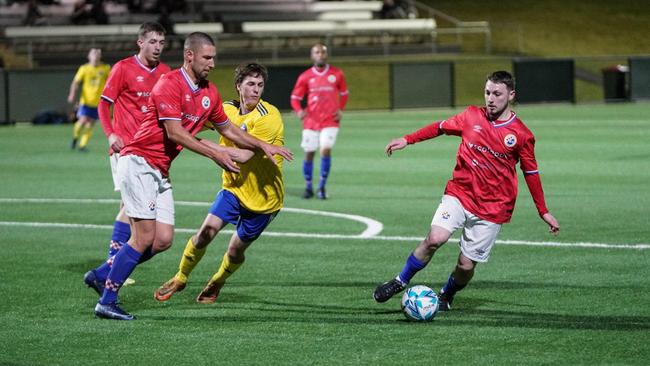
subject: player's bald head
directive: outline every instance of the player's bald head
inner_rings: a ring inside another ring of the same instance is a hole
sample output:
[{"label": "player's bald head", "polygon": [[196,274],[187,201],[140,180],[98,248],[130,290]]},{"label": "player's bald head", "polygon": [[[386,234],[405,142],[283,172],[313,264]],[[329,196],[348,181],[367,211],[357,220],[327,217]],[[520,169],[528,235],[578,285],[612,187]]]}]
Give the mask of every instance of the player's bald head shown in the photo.
[{"label": "player's bald head", "polygon": [[208,34],[201,32],[193,32],[188,35],[185,40],[184,45],[184,51],[191,50],[196,51],[204,45],[215,46],[214,40]]},{"label": "player's bald head", "polygon": [[324,44],[320,43],[316,43],[311,49],[311,58],[315,65],[319,67],[324,67],[327,61],[328,55],[327,47]]},{"label": "player's bald head", "polygon": [[314,52],[315,50],[319,50],[327,52],[327,46],[321,43],[317,43],[311,47],[311,52]]}]

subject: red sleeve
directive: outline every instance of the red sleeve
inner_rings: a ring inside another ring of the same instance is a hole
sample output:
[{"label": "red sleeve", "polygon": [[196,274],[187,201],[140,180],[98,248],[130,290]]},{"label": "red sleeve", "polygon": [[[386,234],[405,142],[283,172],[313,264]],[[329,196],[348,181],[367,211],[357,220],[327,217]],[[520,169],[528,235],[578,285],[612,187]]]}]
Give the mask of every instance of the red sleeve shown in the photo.
[{"label": "red sleeve", "polygon": [[307,86],[302,73],[298,78],[294,87],[291,93],[291,104],[292,108],[296,113],[302,110],[301,102],[303,98],[307,91]]},{"label": "red sleeve", "polygon": [[414,143],[434,138],[444,133],[440,128],[441,122],[435,122],[428,125],[410,134],[404,136],[408,144],[414,144]]},{"label": "red sleeve", "polygon": [[541,179],[538,172],[527,174],[524,175],[527,185],[537,209],[540,216],[541,216],[549,212],[546,206],[545,202],[544,193],[542,188]]},{"label": "red sleeve", "polygon": [[104,132],[107,138],[114,132],[112,125],[112,120],[110,108],[112,103],[105,98],[101,98],[98,107],[98,113],[101,125]]},{"label": "red sleeve", "polygon": [[122,67],[123,63],[119,61],[111,70],[101,95],[103,99],[107,99],[110,103],[114,103],[125,88],[124,81],[124,68]]},{"label": "red sleeve", "polygon": [[347,103],[349,95],[349,93],[346,82],[343,72],[340,72],[339,83],[339,92],[340,98],[339,100],[340,104],[339,109],[342,110],[344,109]]},{"label": "red sleeve", "polygon": [[471,113],[471,106],[465,110],[459,114],[453,116],[445,120],[440,123],[440,127],[443,133],[449,135],[461,136],[464,128],[465,121]]},{"label": "red sleeve", "polygon": [[156,108],[159,120],[181,120],[182,114],[181,108],[182,92],[176,80],[169,78],[165,78],[159,80],[155,85],[151,93],[151,100]]}]

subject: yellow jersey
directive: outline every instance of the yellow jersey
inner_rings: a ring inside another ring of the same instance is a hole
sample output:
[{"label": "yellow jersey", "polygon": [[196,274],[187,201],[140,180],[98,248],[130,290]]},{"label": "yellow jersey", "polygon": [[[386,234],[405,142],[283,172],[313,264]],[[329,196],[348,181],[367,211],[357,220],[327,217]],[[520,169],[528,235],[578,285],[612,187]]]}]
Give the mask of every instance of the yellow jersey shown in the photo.
[{"label": "yellow jersey", "polygon": [[110,65],[101,63],[97,66],[94,66],[88,63],[79,67],[79,68],[74,78],[74,83],[81,83],[81,88],[79,104],[90,107],[97,107],[100,100],[101,94],[106,83],[110,70]]},{"label": "yellow jersey", "polygon": [[[279,154],[274,157],[277,165],[270,161],[264,153],[258,151],[250,160],[240,165],[240,173],[223,172],[222,176],[223,182],[223,188],[234,194],[245,208],[253,212],[267,214],[277,211],[283,207],[284,193],[284,188],[282,167],[283,159]],[[277,108],[261,99],[255,109],[244,115],[240,115],[239,101],[234,100],[223,103],[224,110],[231,122],[258,139],[277,146],[284,146],[284,127],[281,115]],[[221,136],[220,144],[226,146],[236,146],[233,142]]]}]

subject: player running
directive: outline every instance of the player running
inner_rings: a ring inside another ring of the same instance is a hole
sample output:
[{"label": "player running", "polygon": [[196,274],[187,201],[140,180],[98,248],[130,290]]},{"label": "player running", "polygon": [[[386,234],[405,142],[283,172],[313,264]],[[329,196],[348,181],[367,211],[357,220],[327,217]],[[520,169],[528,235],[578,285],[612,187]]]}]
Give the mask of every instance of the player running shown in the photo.
[{"label": "player running", "polygon": [[[332,160],[331,153],[337,137],[343,112],[349,96],[344,75],[341,70],[327,63],[328,56],[327,47],[322,44],[315,44],[311,50],[311,58],[314,64],[311,68],[303,72],[298,78],[291,94],[291,105],[293,110],[303,123],[302,141],[301,146],[306,154],[303,163],[303,174],[306,184],[303,198],[311,198],[314,194],[312,186],[314,152],[320,147],[321,165],[317,197],[321,199],[327,199],[325,187],[329,174]],[[301,103],[306,94],[307,98],[307,108],[303,109]]]},{"label": "player running", "polygon": [[101,93],[107,80],[110,70],[110,65],[101,62],[102,51],[98,48],[90,48],[88,55],[88,63],[80,66],[70,86],[68,98],[69,103],[74,103],[76,94],[81,86],[77,116],[78,120],[75,122],[73,130],[73,138],[71,144],[71,149],[75,149],[78,143],[79,151],[86,151],[86,147],[91,137],[95,121],[98,117],[97,107],[99,102]]},{"label": "player running", "polygon": [[[181,291],[185,288],[190,274],[206,252],[207,247],[217,234],[229,223],[236,225],[236,231],[232,236],[219,269],[211,278],[196,300],[200,303],[214,303],[226,281],[244,262],[246,249],[257,239],[283,206],[284,190],[282,167],[282,157],[276,156],[275,164],[262,154],[258,153],[252,158],[241,166],[240,174],[223,171],[223,188],[217,195],[200,229],[187,243],[179,265],[179,269],[175,276],[155,291],[154,296],[158,301],[165,301],[171,298],[174,293]],[[284,146],[284,128],[281,116],[277,108],[261,99],[268,76],[266,68],[256,62],[239,66],[235,72],[235,84],[240,99],[224,102],[224,110],[232,122],[253,136],[270,144]],[[235,146],[232,141],[222,136],[219,144],[229,147]]]},{"label": "player running", "polygon": [[456,266],[439,294],[440,311],[450,310],[455,294],[466,286],[473,276],[476,264],[487,261],[502,224],[509,222],[514,208],[517,194],[517,182],[516,163],[520,164],[529,190],[540,216],[548,225],[551,233],[557,234],[560,228],[558,222],[547,209],[534,151],[535,140],[532,133],[511,109],[510,104],[515,98],[515,81],[507,71],[498,71],[488,76],[485,86],[485,107],[471,106],[461,113],[446,120],[433,123],[403,137],[394,139],[384,148],[388,156],[408,145],[434,138],[443,134],[461,136],[461,142],[457,155],[457,162],[452,178],[447,185],[441,202],[434,215],[428,235],[409,256],[400,274],[395,278],[378,286],[373,293],[377,302],[384,302],[404,289],[415,274],[427,265],[436,251],[447,241],[456,230],[461,229],[460,252]]}]

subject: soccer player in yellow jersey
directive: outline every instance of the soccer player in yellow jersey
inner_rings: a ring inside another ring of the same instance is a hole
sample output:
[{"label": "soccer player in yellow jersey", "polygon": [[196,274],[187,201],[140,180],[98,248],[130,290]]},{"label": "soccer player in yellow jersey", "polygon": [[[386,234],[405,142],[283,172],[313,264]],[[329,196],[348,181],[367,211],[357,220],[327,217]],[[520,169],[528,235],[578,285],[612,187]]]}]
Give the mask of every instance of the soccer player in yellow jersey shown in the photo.
[{"label": "soccer player in yellow jersey", "polygon": [[[219,269],[212,277],[197,298],[197,302],[207,304],[214,303],[226,281],[244,262],[246,249],[257,239],[283,206],[284,188],[281,156],[275,155],[276,165],[264,153],[243,150],[251,154],[247,162],[240,164],[240,173],[223,172],[223,189],[217,194],[216,198],[199,230],[187,243],[176,275],[156,290],[153,296],[159,301],[167,301],[176,292],[182,291],[186,285],[190,274],[203,256],[209,244],[221,229],[229,223],[237,226],[236,231],[232,236]],[[277,108],[261,99],[268,76],[266,68],[258,63],[241,64],[235,71],[235,85],[239,95],[239,100],[224,102],[224,109],[230,121],[255,137],[270,144],[284,146],[284,128],[281,116]],[[222,136],[219,144],[230,147],[237,145]]]},{"label": "soccer player in yellow jersey", "polygon": [[88,58],[89,62],[80,66],[71,84],[68,97],[68,103],[75,103],[75,97],[80,85],[81,88],[77,118],[73,131],[73,139],[71,145],[72,150],[76,147],[79,141],[79,151],[85,151],[89,140],[92,134],[92,129],[96,120],[98,119],[98,112],[97,107],[99,103],[102,91],[104,87],[110,71],[110,66],[101,62],[101,49],[95,48],[91,48],[88,54]]}]

